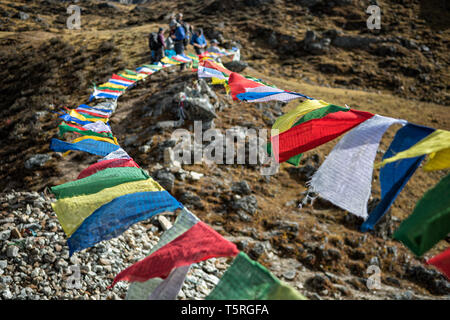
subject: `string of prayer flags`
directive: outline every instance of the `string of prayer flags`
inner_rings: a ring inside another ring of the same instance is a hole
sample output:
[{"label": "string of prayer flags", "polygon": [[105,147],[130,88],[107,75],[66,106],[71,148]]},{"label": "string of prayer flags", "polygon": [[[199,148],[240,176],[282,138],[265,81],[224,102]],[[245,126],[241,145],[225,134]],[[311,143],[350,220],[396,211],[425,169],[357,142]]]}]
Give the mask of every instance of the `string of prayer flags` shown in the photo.
[{"label": "string of prayer flags", "polygon": [[367,210],[367,205],[371,192],[373,169],[374,162],[379,144],[384,133],[392,124],[400,124],[405,125],[407,121],[376,115],[374,116],[363,122],[345,135],[336,145],[322,164],[312,177],[310,182],[311,190],[318,193],[321,197],[346,210],[362,218],[366,219],[368,215]]},{"label": "string of prayer flags", "polygon": [[422,140],[420,141],[410,148],[397,154],[391,158],[385,159],[380,163],[376,165],[376,169],[385,165],[385,164],[400,160],[400,159],[411,158],[427,154],[431,154],[429,159],[425,164],[423,168],[426,171],[432,171],[450,168],[450,131],[437,129],[432,133]]},{"label": "string of prayer flags", "polygon": [[317,147],[336,138],[374,116],[372,113],[350,109],[345,112],[341,111],[329,114],[322,118],[318,119],[313,119],[296,126],[275,136],[271,137],[272,148],[276,160],[279,163],[286,161],[292,157]]},{"label": "string of prayer flags", "polygon": [[100,207],[118,197],[128,194],[149,191],[147,192],[161,191],[165,191],[157,182],[150,178],[148,179],[125,183],[109,188],[104,189],[94,194],[73,197],[60,199],[53,203],[52,204],[53,209],[57,216],[67,236],[72,235],[85,219]]},{"label": "string of prayer flags", "polygon": [[137,281],[142,282],[155,277],[166,278],[174,268],[185,266],[215,257],[225,257],[237,255],[239,252],[236,245],[227,240],[214,230],[203,222],[200,221],[187,231],[149,256],[127,268],[118,274],[110,287],[113,287],[118,281],[127,281],[132,282]]},{"label": "string of prayer flags", "polygon": [[447,236],[450,232],[450,173],[435,186],[426,192],[424,196],[417,203],[412,214],[405,220],[401,224],[394,234],[394,238],[400,241],[412,251],[417,256],[421,256],[430,249],[438,242]]},{"label": "string of prayer flags", "polygon": [[[393,202],[419,166],[425,156],[423,155],[418,157],[402,159],[396,162],[390,163],[381,168],[379,177],[381,189],[381,200],[369,215],[368,219],[362,224],[360,230],[363,232],[373,229],[375,225],[384,215],[389,209]],[[433,132],[435,129],[409,123],[402,128],[398,130],[388,149],[384,155],[382,160],[392,157],[392,156],[409,148]]]},{"label": "string of prayer flags", "polygon": [[226,271],[215,288],[206,298],[206,300],[306,300],[306,298],[291,287],[277,279],[272,273],[259,263],[250,259],[244,252],[240,252],[235,259],[230,267]]},{"label": "string of prayer flags", "polygon": [[[200,221],[196,216],[183,206],[172,227],[164,232],[155,246],[154,245],[148,255],[150,255],[177,238],[187,231]],[[172,288],[176,289],[176,287],[181,286],[184,281],[184,278],[176,277],[176,279],[169,279],[153,278],[143,282],[132,282],[129,286],[126,298],[128,300],[144,300],[148,299],[155,289],[160,285],[165,287],[169,287],[169,283]],[[175,299],[179,291],[173,293],[173,299]],[[171,274],[177,270],[184,267],[180,267],[173,270]],[[173,281],[179,280],[178,284]],[[156,299],[156,298],[153,294],[153,298]],[[172,292],[176,290],[171,290]]]},{"label": "string of prayer flags", "polygon": [[106,188],[114,187],[123,183],[148,179],[149,177],[148,172],[136,167],[118,167],[114,168],[107,168],[87,177],[62,184],[51,188],[52,193],[59,199],[83,195],[94,194]]},{"label": "string of prayer flags", "polygon": [[87,139],[74,143],[65,142],[58,139],[52,138],[50,145],[50,149],[56,152],[77,151],[81,151],[86,152],[97,155],[104,156],[118,149],[119,147],[118,145],[111,143],[102,141],[98,141],[93,139]]},{"label": "string of prayer flags", "polygon": [[450,280],[450,247],[443,252],[436,256],[428,260],[427,259],[427,264],[429,264],[433,265],[437,268]]},{"label": "string of prayer flags", "polygon": [[68,240],[69,249],[70,255],[77,251],[90,247],[101,241],[111,239],[118,236],[126,230],[132,225],[136,223],[150,218],[157,214],[164,212],[173,211],[183,206],[172,196],[165,190],[164,191],[144,192],[139,192],[120,196],[98,208],[84,220],[81,224],[73,233]]},{"label": "string of prayer flags", "polygon": [[139,168],[139,166],[134,160],[130,158],[131,159],[119,159],[103,160],[98,162],[91,165],[87,168],[81,171],[77,178],[77,179],[81,179],[87,177],[100,171],[108,168],[127,167],[134,167]]}]

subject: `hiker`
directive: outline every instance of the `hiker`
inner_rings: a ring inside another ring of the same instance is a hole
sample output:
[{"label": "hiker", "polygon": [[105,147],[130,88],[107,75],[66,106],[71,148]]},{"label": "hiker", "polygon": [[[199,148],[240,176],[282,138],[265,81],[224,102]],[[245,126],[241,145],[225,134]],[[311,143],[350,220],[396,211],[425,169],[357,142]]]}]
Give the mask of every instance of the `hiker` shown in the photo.
[{"label": "hiker", "polygon": [[157,62],[159,62],[165,55],[165,50],[166,46],[164,38],[164,30],[163,28],[159,28],[158,33],[152,32],[149,37],[149,47],[151,51],[151,59],[152,63]]},{"label": "hiker", "polygon": [[[171,26],[172,34],[171,36],[174,41],[174,48],[177,55],[184,55],[184,43],[186,35],[185,34],[184,28],[178,23],[173,24],[173,22]],[[180,64],[180,71],[184,70],[185,66],[185,63],[181,63],[183,64]]]},{"label": "hiker", "polygon": [[191,39],[190,44],[193,45],[196,53],[198,55],[202,54],[205,50],[207,43],[205,37],[204,37],[202,28],[197,28]]},{"label": "hiker", "polygon": [[184,54],[184,41],[186,37],[185,31],[183,27],[178,23],[172,23],[170,27],[171,27],[171,36],[174,42],[174,46],[176,54],[180,55]]},{"label": "hiker", "polygon": [[211,42],[211,46],[206,50],[209,52],[220,53],[224,53],[223,50],[218,47],[219,42],[215,39],[214,38]]},{"label": "hiker", "polygon": [[180,24],[183,28],[185,32],[185,38],[183,43],[185,48],[187,47],[192,36],[192,27],[187,23],[183,20],[183,15],[182,13],[178,13],[176,16],[176,22]]}]

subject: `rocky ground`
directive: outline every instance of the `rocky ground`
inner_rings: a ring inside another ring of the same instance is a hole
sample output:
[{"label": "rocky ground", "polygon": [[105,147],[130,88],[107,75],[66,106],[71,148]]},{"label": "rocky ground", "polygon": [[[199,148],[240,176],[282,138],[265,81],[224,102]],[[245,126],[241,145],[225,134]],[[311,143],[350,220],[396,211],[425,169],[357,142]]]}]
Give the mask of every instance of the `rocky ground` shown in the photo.
[{"label": "rocky ground", "polygon": [[[145,256],[163,230],[155,220],[136,225],[116,239],[102,243],[69,259],[65,235],[49,205],[52,199],[42,194],[46,188],[72,180],[98,157],[76,152],[66,157],[48,150],[50,139],[56,136],[59,120],[54,112],[65,106],[72,108],[88,100],[91,82],[102,83],[114,72],[148,62],[146,35],[164,20],[168,12],[182,10],[188,21],[204,28],[207,36],[217,38],[226,46],[236,41],[241,43],[243,59],[248,65],[228,66],[242,73],[263,79],[285,89],[301,92],[332,103],[408,120],[423,125],[449,130],[448,101],[448,19],[434,20],[422,12],[434,12],[447,3],[436,1],[377,2],[392,9],[382,12],[387,28],[378,35],[360,31],[359,26],[365,22],[364,1],[352,6],[349,1],[265,1],[222,2],[216,1],[155,1],[137,6],[81,0],[85,16],[83,29],[79,32],[65,29],[67,2],[48,1],[2,1],[0,8],[0,174],[3,192],[0,196],[0,296],[4,299],[112,299],[125,298],[127,284],[117,284],[113,290],[105,290],[118,272]],[[450,283],[432,267],[424,265],[423,261],[448,247],[448,241],[442,241],[422,258],[416,258],[401,244],[392,240],[392,232],[412,211],[417,200],[448,172],[427,173],[419,169],[399,196],[390,212],[372,233],[363,234],[358,231],[360,220],[320,198],[306,203],[306,183],[336,143],[332,142],[305,154],[299,168],[284,164],[277,175],[262,178],[259,165],[219,165],[203,163],[178,167],[174,162],[172,132],[179,127],[193,132],[193,121],[201,120],[204,128],[215,128],[223,133],[229,128],[245,135],[245,128],[268,129],[276,118],[298,103],[245,104],[232,102],[221,87],[209,87],[189,71],[180,72],[175,68],[156,73],[119,99],[117,111],[111,119],[112,129],[120,144],[132,157],[170,192],[200,218],[256,260],[311,299],[447,299],[450,293]],[[179,298],[200,299],[207,295],[229,263],[225,258],[199,264],[191,270]],[[369,290],[366,284],[369,266],[378,266],[381,271],[381,290]],[[70,266],[81,266],[82,289],[67,289],[67,280],[71,275]],[[386,150],[395,132],[392,127],[381,141],[380,150]],[[371,207],[380,195],[377,172],[375,172]],[[187,121],[179,122],[180,101],[184,99]]]},{"label": "rocky ground", "polygon": [[[128,283],[120,282],[111,290],[107,289],[116,274],[129,265],[143,258],[157,242],[163,229],[156,220],[135,225],[118,238],[99,244],[94,247],[69,257],[65,236],[50,205],[56,199],[34,192],[13,192],[0,194],[0,207],[9,211],[2,211],[0,217],[0,299],[30,299],[35,300],[68,299],[90,300],[105,299],[110,300],[125,299]],[[364,285],[353,277],[346,277],[327,272],[322,273],[312,272],[295,259],[284,259],[279,257],[273,249],[268,240],[257,244],[250,253],[254,257],[266,253],[265,262],[270,262],[273,273],[311,299],[341,299],[345,298],[380,299],[429,299],[429,296],[419,294],[409,287],[398,289],[399,281],[392,278],[378,290],[362,292],[360,288]],[[227,258],[212,259],[192,265],[177,299],[204,299],[217,284],[220,278],[231,263]],[[420,265],[411,269],[415,276],[426,282],[439,294],[448,293],[448,283],[434,271],[425,268]],[[228,239],[241,244],[255,242],[252,237],[228,237]],[[79,271],[79,288],[70,280],[74,277],[77,267]],[[174,221],[174,216],[170,215],[168,219]],[[375,257],[374,264],[380,263]]]}]

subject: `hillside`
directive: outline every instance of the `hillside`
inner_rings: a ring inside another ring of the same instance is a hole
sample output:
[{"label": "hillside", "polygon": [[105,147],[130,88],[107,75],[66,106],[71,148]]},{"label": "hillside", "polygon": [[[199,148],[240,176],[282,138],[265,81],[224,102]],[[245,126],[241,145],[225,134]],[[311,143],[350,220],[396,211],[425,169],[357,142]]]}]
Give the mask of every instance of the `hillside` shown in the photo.
[{"label": "hillside", "polygon": [[[147,34],[162,24],[167,25],[167,14],[182,11],[186,21],[204,29],[207,38],[218,38],[226,48],[233,42],[240,44],[242,59],[250,65],[241,73],[260,78],[281,88],[300,92],[329,102],[450,131],[449,103],[449,10],[446,1],[377,1],[383,12],[381,31],[370,31],[365,27],[367,1],[309,1],[249,0],[232,2],[216,1],[142,1],[140,5],[82,1],[82,30],[68,30],[65,26],[67,2],[45,0],[41,1],[1,1],[0,6],[0,142],[0,177],[5,200],[15,191],[43,191],[48,187],[72,180],[98,157],[75,152],[65,158],[49,150],[49,142],[57,133],[57,111],[65,106],[71,108],[87,102],[93,83],[103,83],[113,73],[125,68],[131,69],[148,61]],[[360,221],[350,214],[323,200],[298,208],[305,195],[307,182],[337,142],[331,142],[306,153],[298,169],[284,163],[279,173],[267,179],[259,175],[258,167],[246,165],[183,165],[183,171],[171,171],[164,159],[164,150],[171,145],[170,137],[175,127],[161,127],[161,121],[178,120],[171,113],[163,112],[173,104],[179,92],[199,91],[218,106],[214,122],[215,128],[223,131],[236,126],[268,130],[276,118],[297,104],[253,104],[232,102],[220,86],[208,91],[193,72],[173,70],[156,73],[119,99],[117,111],[111,119],[112,130],[125,150],[156,179],[174,184],[166,189],[204,221],[302,293],[313,299],[371,299],[444,298],[450,294],[450,283],[430,267],[426,266],[402,245],[391,238],[392,232],[412,211],[417,201],[448,172],[440,171],[428,173],[418,170],[397,199],[388,216],[375,232],[364,234],[358,231]],[[365,285],[366,268],[377,263],[382,271],[383,289],[370,292]],[[386,150],[397,128],[391,128],[384,136],[379,149]],[[43,166],[26,164],[36,154],[49,155]],[[2,201],[2,219],[14,215],[7,200]],[[427,259],[449,246],[443,241],[425,255]],[[373,182],[372,200],[380,197],[377,170]],[[238,208],[243,198],[254,210],[243,214]],[[198,179],[191,176],[190,170],[204,175]],[[431,18],[435,12],[440,12],[440,18]],[[183,127],[189,129],[192,123],[186,122]],[[307,30],[314,32],[305,40]],[[57,232],[63,232],[58,223]],[[123,289],[118,295],[123,299]]]}]

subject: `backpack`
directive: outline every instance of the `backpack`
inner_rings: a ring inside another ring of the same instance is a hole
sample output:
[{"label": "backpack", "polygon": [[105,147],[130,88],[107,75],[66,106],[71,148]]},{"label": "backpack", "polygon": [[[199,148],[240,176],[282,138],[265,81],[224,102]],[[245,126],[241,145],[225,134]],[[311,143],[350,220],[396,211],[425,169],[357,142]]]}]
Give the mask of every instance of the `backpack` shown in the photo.
[{"label": "backpack", "polygon": [[184,41],[183,39],[183,43],[185,47],[189,44],[190,38],[190,31],[189,24],[185,23],[183,23],[182,26],[185,31],[185,36],[186,34]]},{"label": "backpack", "polygon": [[156,32],[152,32],[149,37],[149,46],[150,50],[155,50],[159,48],[161,46],[158,39],[158,34]]}]

